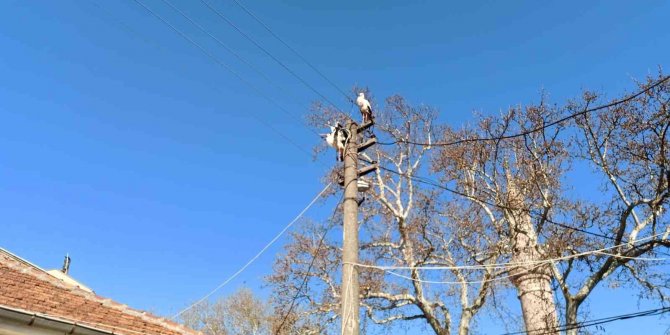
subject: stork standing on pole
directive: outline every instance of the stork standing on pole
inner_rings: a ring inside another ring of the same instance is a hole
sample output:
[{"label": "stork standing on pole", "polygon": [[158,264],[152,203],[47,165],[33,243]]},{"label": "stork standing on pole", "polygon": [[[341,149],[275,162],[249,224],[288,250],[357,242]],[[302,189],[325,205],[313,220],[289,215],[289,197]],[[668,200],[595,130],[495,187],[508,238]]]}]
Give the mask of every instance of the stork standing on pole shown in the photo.
[{"label": "stork standing on pole", "polygon": [[360,92],[356,100],[356,103],[358,106],[363,118],[363,123],[366,123],[373,120],[371,105],[370,102],[366,99],[364,93]]}]

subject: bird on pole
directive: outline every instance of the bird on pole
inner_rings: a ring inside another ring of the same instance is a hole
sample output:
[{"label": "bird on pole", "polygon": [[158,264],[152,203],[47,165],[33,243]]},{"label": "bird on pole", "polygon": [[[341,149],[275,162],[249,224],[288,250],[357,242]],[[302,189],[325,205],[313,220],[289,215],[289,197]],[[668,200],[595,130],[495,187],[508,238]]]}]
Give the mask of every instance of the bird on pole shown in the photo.
[{"label": "bird on pole", "polygon": [[344,151],[346,144],[347,136],[346,132],[338,122],[335,126],[330,126],[331,132],[327,134],[320,134],[327,142],[328,146],[332,147],[337,151],[336,161],[343,161]]},{"label": "bird on pole", "polygon": [[364,93],[360,92],[356,100],[356,103],[358,106],[363,118],[363,123],[368,123],[366,122],[372,121],[372,111],[370,102],[366,99]]}]

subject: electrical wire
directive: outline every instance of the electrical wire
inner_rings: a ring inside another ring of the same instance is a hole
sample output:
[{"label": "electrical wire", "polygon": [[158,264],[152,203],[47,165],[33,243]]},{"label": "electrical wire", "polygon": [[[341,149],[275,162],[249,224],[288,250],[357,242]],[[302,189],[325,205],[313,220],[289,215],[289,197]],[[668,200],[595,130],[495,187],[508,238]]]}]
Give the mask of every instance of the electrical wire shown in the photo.
[{"label": "electrical wire", "polygon": [[437,281],[417,279],[395,272],[391,270],[384,270],[385,272],[397,277],[417,282],[429,284],[441,284],[458,285],[481,284],[489,282],[500,281],[505,280],[509,278],[529,273],[542,266],[544,264],[540,264],[533,267],[529,269],[521,271],[512,275],[498,276],[487,280],[469,281]]},{"label": "electrical wire", "polygon": [[[508,332],[500,335],[509,335],[530,334],[534,335],[555,334],[561,331],[565,331],[575,329],[579,329],[588,327],[617,321],[649,316],[659,315],[670,312],[670,307],[663,307],[649,310],[618,315],[602,318],[584,321],[573,324],[567,324],[557,327],[547,328],[543,328],[514,332]],[[547,331],[542,333],[537,333],[538,331],[542,331],[545,330]]]},{"label": "electrical wire", "polygon": [[[426,184],[435,187],[443,189],[449,192],[463,197],[472,198],[466,194],[442,185],[425,177],[417,176],[407,176],[407,175],[394,170],[379,166],[380,169],[411,179],[417,182]],[[546,222],[550,224],[574,231],[601,238],[617,242],[629,243],[627,239],[622,238],[620,242],[614,237],[589,231],[581,228],[571,226],[564,223],[557,222],[540,214],[539,216]],[[529,215],[537,217],[539,214],[534,214],[531,210],[520,208],[514,208],[507,206],[494,204],[480,199],[476,199],[480,202],[487,205],[503,209],[527,212]],[[658,253],[669,256],[670,254],[660,251],[655,251]]]},{"label": "electrical wire", "polygon": [[[286,322],[288,317],[291,313],[300,294],[306,285],[309,279],[309,273],[314,265],[318,254],[324,242],[328,232],[335,226],[331,223],[323,232],[318,242],[317,247],[313,255],[302,282],[300,286],[299,285],[296,293],[292,299],[287,312],[282,318],[281,322],[275,331],[275,335],[279,335],[281,330]],[[331,221],[335,216],[337,210],[342,203],[344,199],[344,192],[343,192],[337,204],[334,208],[333,212],[330,217]],[[350,184],[353,180],[349,182]],[[348,186],[348,184],[344,186]]]},{"label": "electrical wire", "polygon": [[542,125],[542,126],[518,133],[510,135],[505,135],[497,137],[479,138],[463,139],[449,142],[435,143],[422,143],[404,140],[400,140],[389,142],[377,142],[381,145],[392,145],[402,143],[425,146],[449,146],[474,142],[497,141],[521,137],[540,131],[576,117],[581,116],[596,111],[608,108],[628,102],[649,91],[667,81],[670,79],[670,75],[669,75],[662,78],[640,91],[621,99],[613,101],[613,102],[592,108],[589,108],[579,112],[574,113],[554,121]]},{"label": "electrical wire", "polygon": [[[210,32],[180,9],[178,8],[168,0],[161,0],[169,6],[201,31],[208,35],[208,36],[214,40],[227,51],[262,77],[275,88],[297,100],[297,98],[286,89],[272,80],[268,75],[248,61],[243,57]],[[282,111],[291,117],[298,119],[301,124],[304,121],[296,115],[281,107]],[[312,129],[307,128],[316,135],[320,135]]]},{"label": "electrical wire", "polygon": [[291,227],[298,221],[327,190],[332,186],[332,182],[324,187],[312,200],[308,205],[267,244],[254,256],[244,265],[237,271],[216,287],[200,299],[182,310],[173,316],[172,319],[175,319],[179,316],[202,302],[233,280],[247,268],[257,259],[272,245]]},{"label": "electrical wire", "polygon": [[[441,146],[454,145],[462,143],[480,141],[487,141],[509,139],[524,136],[533,132],[536,132],[546,128],[557,124],[563,122],[567,120],[584,114],[602,109],[611,107],[629,101],[661,84],[669,79],[670,79],[670,76],[667,76],[647,88],[646,89],[626,98],[613,102],[609,104],[590,109],[585,110],[581,112],[572,114],[568,116],[537,128],[521,133],[512,135],[508,135],[495,138],[486,138],[466,139],[448,143],[431,143],[430,145],[436,146]],[[211,54],[188,37],[159,16],[143,4],[137,0],[134,1],[139,4],[150,12],[162,21],[169,26],[185,39],[193,44],[211,58],[217,63],[227,69],[234,74],[241,80],[249,85],[251,84],[247,82],[226,65],[222,63]],[[612,239],[611,237],[603,235],[597,234],[583,230],[578,228],[565,225],[548,220],[548,222],[556,224],[561,225],[566,228],[576,230],[584,233]],[[300,78],[298,79],[309,87],[325,100],[336,108],[338,107],[335,105],[321,94],[313,89],[313,87],[305,82]],[[419,145],[428,145],[430,144],[425,143],[421,143],[405,141],[398,141],[391,143],[378,143],[384,145],[399,143],[405,143]],[[319,71],[310,64],[307,64],[311,67],[326,79]],[[287,47],[293,51],[297,53],[297,52],[280,39]],[[232,24],[241,34],[246,35],[241,30]],[[277,61],[280,61],[274,57],[265,50],[264,51],[270,56]],[[287,71],[291,72],[295,76],[297,75],[290,70],[290,69],[284,66]],[[325,236],[325,232],[321,240],[319,246],[320,247],[322,243]],[[625,257],[621,256],[608,254],[614,257]],[[416,181],[425,183],[425,181],[420,180],[416,180]],[[275,38],[280,38],[273,33],[272,33]],[[291,142],[295,145],[297,145],[289,139],[285,138]],[[175,316],[175,317],[184,312],[184,310]],[[256,42],[255,44],[260,48],[262,48]],[[289,313],[293,307],[293,303],[292,303]],[[207,3],[202,0],[201,1],[206,4],[211,8]],[[234,1],[239,4],[237,5],[242,5],[236,0]],[[332,85],[336,86],[329,80],[328,80]],[[285,137],[284,135],[280,133],[281,137]],[[313,264],[314,258],[310,266],[310,268]],[[254,15],[246,10],[250,15]],[[305,61],[306,61],[303,57],[299,57]],[[270,99],[262,94],[266,99]],[[655,260],[664,260],[662,259],[652,259]],[[304,151],[301,147],[297,146],[303,151]],[[306,282],[304,280],[302,287]],[[268,30],[269,28],[263,24]],[[447,189],[453,192],[454,190]],[[341,94],[345,92],[343,92],[340,90]],[[289,111],[283,110],[287,113]],[[188,308],[192,308],[195,304],[194,305]],[[245,267],[249,265],[249,262]],[[245,63],[249,65],[246,61]],[[348,97],[345,93],[344,95]],[[327,187],[331,186],[329,184]],[[437,186],[436,184],[432,186]],[[455,193],[460,193],[456,191]],[[191,21],[194,23],[193,21],[189,19]],[[446,188],[440,186],[442,188]],[[236,276],[237,274],[233,275]]]},{"label": "electrical wire", "polygon": [[[379,169],[404,177],[412,180],[416,182],[421,183],[442,189],[454,194],[467,198],[472,198],[472,197],[462,192],[447,187],[425,177],[417,176],[409,176],[406,174],[378,165]],[[625,238],[619,241],[614,237],[589,231],[552,220],[543,215],[539,215],[547,223],[571,230],[617,242],[629,243]],[[527,212],[530,216],[538,216],[528,209],[517,208],[491,203],[483,200],[477,199],[480,202],[487,205],[503,209]],[[360,159],[370,164],[375,164],[371,161],[364,158]],[[660,251],[655,252],[669,256],[670,254]]]},{"label": "electrical wire", "polygon": [[[532,268],[513,274],[502,276],[498,276],[487,280],[465,281],[438,281],[417,279],[389,270],[383,270],[388,274],[411,281],[429,284],[439,284],[458,285],[481,284],[489,282],[499,281],[531,272],[545,264],[540,264],[532,267]],[[601,254],[618,258],[629,259],[641,261],[665,261],[670,260],[670,258],[652,258],[634,257],[630,257],[607,253],[599,251],[594,251],[595,254]]]},{"label": "electrical wire", "polygon": [[[286,322],[288,317],[291,313],[300,294],[306,285],[309,279],[309,272],[315,263],[316,257],[322,246],[326,236],[332,227],[333,226],[328,226],[324,231],[319,240],[315,254],[312,258],[309,265],[302,282],[291,301],[289,308],[285,315],[282,317],[282,321],[276,329],[275,334],[278,335]],[[339,206],[335,206],[336,209]]]},{"label": "electrical wire", "polygon": [[617,254],[608,253],[601,251],[594,251],[595,254],[600,254],[616,258],[633,260],[644,261],[663,261],[670,260],[670,258],[649,257],[633,257],[625,256]]},{"label": "electrical wire", "polygon": [[349,101],[353,104],[355,103],[353,99],[329,78],[319,70],[309,61],[300,53],[281,38],[265,23],[238,0],[232,0],[244,11],[256,21],[260,24],[276,39],[295,54],[299,58],[305,63],[320,76],[325,80],[333,87],[338,91]]},{"label": "electrical wire", "polygon": [[[252,88],[255,92],[263,97],[285,112],[291,114],[272,99],[265,95],[238,74],[231,68],[179,30],[153,11],[138,0],[133,0],[176,32],[183,38],[198,48],[216,63],[223,67],[236,76],[240,80]],[[221,288],[227,284],[244,271],[252,263],[292,225],[307,209],[307,207],[300,215],[283,230],[267,245],[255,256],[246,264],[230,277],[202,298],[173,316],[172,319],[176,318],[180,315],[197,305],[208,298]],[[276,132],[301,150],[311,156],[308,152],[281,133],[277,131],[263,120],[259,118],[257,119],[271,128]],[[281,329],[292,309],[298,292],[287,314],[278,329]],[[316,197],[310,205],[311,206],[332,183],[329,183],[325,189]],[[309,267],[311,268],[313,264],[314,258]],[[307,278],[306,276],[305,283]]]},{"label": "electrical wire", "polygon": [[[161,16],[152,10],[139,0],[132,0],[149,12],[187,41],[196,47],[213,61],[220,66],[227,70],[249,87],[258,95],[264,98],[269,102],[286,113],[292,114],[286,110],[273,99],[266,95],[255,86],[232,69],[232,68],[192,39]],[[311,153],[282,133],[266,121],[254,114],[252,114],[253,117],[297,148],[311,157]]]},{"label": "electrical wire", "polygon": [[[440,184],[425,177],[417,176],[409,176],[406,174],[382,166],[378,166],[379,169],[410,179],[414,181],[442,189],[454,194],[467,198],[472,198],[471,196],[464,193]],[[589,231],[576,227],[571,226],[563,223],[557,222],[545,217],[542,218],[549,223],[564,228],[575,231],[594,236],[615,241],[617,241],[616,238],[609,236]],[[498,208],[510,210],[523,211],[533,215],[532,211],[527,209],[517,208],[491,203],[483,200],[478,199],[481,203]],[[366,162],[372,164],[372,162],[365,159],[361,159]]]},{"label": "electrical wire", "polygon": [[[541,265],[590,255],[628,245],[630,243],[623,243],[621,244],[607,247],[595,250],[586,251],[574,254],[549,259],[518,262],[497,263],[489,264],[469,265],[447,266],[413,267],[415,266],[387,266],[373,265],[358,263],[353,265],[363,268],[369,268],[383,270],[472,270],[495,269],[501,269],[532,265]],[[652,239],[665,233],[660,233],[639,239],[634,242],[639,242]],[[643,258],[639,260],[661,261],[670,260],[670,258],[663,258],[645,259]],[[622,255],[611,255],[614,257],[618,257],[622,258],[627,257]]]},{"label": "electrical wire", "polygon": [[[180,315],[197,305],[209,297],[236,277],[240,274],[252,263],[289,228],[314,203],[332,183],[329,183],[319,195],[302,212],[267,245],[246,264],[230,277],[202,298],[173,316],[172,319],[176,318]],[[211,54],[197,44],[176,28],[138,0],[134,0],[136,2],[154,16],[170,27],[170,28],[199,49],[218,64],[235,74],[237,74]],[[273,130],[293,144],[297,146],[295,143],[266,123],[261,122]],[[100,9],[104,10],[98,3],[92,2]],[[248,84],[249,84],[237,75],[238,79],[239,79]],[[305,152],[299,145],[298,147],[301,151]],[[307,152],[308,155],[312,155]],[[282,326],[285,321],[284,319]],[[309,266],[311,267],[313,263]]]},{"label": "electrical wire", "polygon": [[335,104],[323,94],[301,77],[270,52],[261,45],[254,39],[246,33],[223,14],[209,3],[208,1],[204,0],[199,0],[204,4],[215,14],[222,19],[232,27],[239,33],[277,63],[305,86],[320,97],[325,101],[331,105],[341,113],[346,115],[343,111],[338,108],[336,104]]}]

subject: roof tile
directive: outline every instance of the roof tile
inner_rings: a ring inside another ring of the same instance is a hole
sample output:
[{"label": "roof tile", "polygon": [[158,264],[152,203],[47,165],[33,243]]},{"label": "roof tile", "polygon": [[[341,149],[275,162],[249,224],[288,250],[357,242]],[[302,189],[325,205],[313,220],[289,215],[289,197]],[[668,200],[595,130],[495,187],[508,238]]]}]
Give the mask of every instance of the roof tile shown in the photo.
[{"label": "roof tile", "polygon": [[126,305],[115,302],[79,288],[69,286],[57,278],[15,256],[0,249],[0,305],[12,308],[16,308],[68,320],[100,329],[128,335],[148,334],[155,335],[195,335],[200,333],[163,318],[141,311],[132,309]]}]

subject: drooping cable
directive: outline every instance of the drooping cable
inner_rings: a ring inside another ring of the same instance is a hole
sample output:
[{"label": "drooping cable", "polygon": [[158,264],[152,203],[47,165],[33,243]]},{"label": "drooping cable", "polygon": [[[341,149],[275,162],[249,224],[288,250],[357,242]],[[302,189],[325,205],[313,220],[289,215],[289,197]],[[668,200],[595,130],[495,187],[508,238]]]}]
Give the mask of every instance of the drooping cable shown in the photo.
[{"label": "drooping cable", "polygon": [[[300,294],[306,285],[309,279],[309,273],[314,265],[319,252],[324,242],[328,232],[335,226],[332,222],[324,230],[318,242],[317,247],[305,273],[302,283],[298,287],[296,293],[292,299],[286,314],[282,317],[282,321],[274,332],[275,335],[279,335],[281,330],[285,324],[294,307],[297,300]],[[344,192],[343,192],[334,209],[330,217],[330,222],[334,218],[337,211],[344,198]]]},{"label": "drooping cable", "polygon": [[[496,269],[504,269],[525,266],[540,265],[582,257],[602,253],[605,251],[628,245],[630,243],[623,243],[599,249],[586,251],[569,255],[547,259],[526,261],[522,262],[514,262],[487,264],[467,265],[439,266],[390,266],[363,264],[359,263],[354,265],[358,267],[382,270],[473,270]],[[664,234],[664,233],[657,234],[638,239],[634,242],[639,242],[652,239]],[[642,258],[638,260],[649,261],[665,261],[670,260],[670,258]],[[605,253],[607,255],[617,258],[637,259],[639,258],[629,257],[621,255]]]},{"label": "drooping cable", "polygon": [[272,245],[291,227],[295,224],[330,187],[333,183],[329,183],[320,191],[304,209],[271,240],[244,265],[220,284],[208,293],[194,303],[185,308],[173,316],[172,319],[175,319],[179,316],[207,299],[216,292],[234,279],[244,271],[255,261]]},{"label": "drooping cable", "polygon": [[633,94],[610,103],[591,108],[588,108],[582,111],[573,113],[557,120],[547,123],[535,128],[514,134],[495,137],[462,139],[449,142],[427,143],[423,143],[404,140],[400,140],[389,142],[377,142],[381,145],[391,145],[403,143],[415,145],[428,146],[450,146],[459,144],[476,142],[497,141],[521,137],[537,132],[556,125],[573,118],[587,114],[596,111],[616,106],[630,101],[662,84],[670,79],[670,75],[669,75],[662,78],[643,89]]},{"label": "drooping cable", "polygon": [[[617,321],[649,316],[659,315],[670,312],[670,307],[663,307],[649,310],[617,315],[613,316],[579,322],[572,324],[567,324],[554,328],[544,328],[513,332],[509,332],[500,335],[509,335],[530,334],[535,335],[556,334],[557,332],[583,328]],[[545,331],[541,333],[537,333],[540,331]]]},{"label": "drooping cable", "polygon": [[[445,190],[456,195],[467,198],[471,198],[471,196],[457,190],[448,187],[424,177],[416,176],[411,176],[379,165],[378,168],[387,172],[395,174],[402,177],[408,178],[416,182],[421,183]],[[551,224],[575,231],[594,236],[615,241],[616,241],[616,238],[602,234],[592,232],[576,227],[571,226],[563,223],[557,222],[546,217],[541,218]],[[508,206],[496,204],[479,199],[477,199],[480,203],[502,209],[527,212],[531,215],[536,215],[529,210],[521,208],[513,208]],[[364,159],[362,160],[372,164],[372,162]],[[623,242],[628,243],[624,240]]]}]

